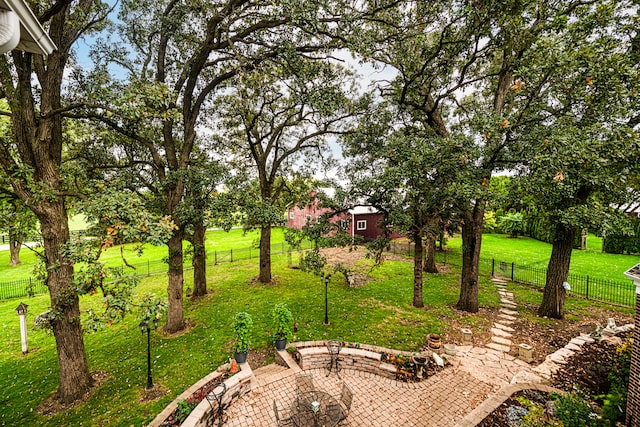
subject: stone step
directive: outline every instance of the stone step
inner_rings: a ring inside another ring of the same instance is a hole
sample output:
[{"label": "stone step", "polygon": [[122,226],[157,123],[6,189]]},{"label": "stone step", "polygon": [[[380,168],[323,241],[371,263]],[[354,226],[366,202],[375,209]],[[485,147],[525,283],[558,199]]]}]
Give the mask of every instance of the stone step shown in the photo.
[{"label": "stone step", "polygon": [[506,320],[507,321],[512,322],[518,319],[517,318],[517,317],[506,314],[502,314],[502,313],[498,315],[498,318],[502,321]]},{"label": "stone step", "polygon": [[508,339],[497,336],[492,336],[492,341],[502,345],[509,346],[513,345],[512,344],[512,341]]},{"label": "stone step", "polygon": [[510,333],[497,328],[491,328],[490,330],[492,334],[492,335],[496,336],[505,337],[511,337],[512,335]]},{"label": "stone step", "polygon": [[265,379],[265,380],[272,376],[278,375],[284,372],[288,371],[288,368],[282,366],[274,363],[253,370],[254,375],[256,378]]},{"label": "stone step", "polygon": [[507,332],[512,332],[516,331],[512,328],[501,323],[495,322],[494,325],[495,328],[503,330]]},{"label": "stone step", "polygon": [[502,308],[498,311],[501,313],[508,315],[514,316],[518,314],[518,312],[507,308]]},{"label": "stone step", "polygon": [[502,352],[506,353],[510,351],[510,346],[506,346],[495,342],[491,342],[486,345],[487,349],[488,348]]}]

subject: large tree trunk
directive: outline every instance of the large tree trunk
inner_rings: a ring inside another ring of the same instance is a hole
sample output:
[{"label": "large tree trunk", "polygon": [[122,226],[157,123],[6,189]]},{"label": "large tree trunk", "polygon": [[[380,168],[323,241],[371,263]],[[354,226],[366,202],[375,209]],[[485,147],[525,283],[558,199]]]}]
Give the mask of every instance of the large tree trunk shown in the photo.
[{"label": "large tree trunk", "polygon": [[10,265],[15,266],[21,264],[20,257],[20,250],[24,240],[21,233],[15,231],[13,227],[9,229],[9,239],[10,261]]},{"label": "large tree trunk", "polygon": [[59,387],[57,391],[57,397],[61,402],[69,403],[79,399],[88,391],[92,384],[92,379],[89,372],[84,346],[83,335],[80,319],[79,299],[76,293],[72,291],[73,267],[63,256],[62,247],[69,241],[68,221],[61,198],[58,203],[38,210],[42,213],[38,216],[40,220],[48,275],[46,281],[49,291],[53,316],[51,322],[52,331],[55,338],[59,365]]},{"label": "large tree trunk", "polygon": [[567,281],[569,270],[572,250],[576,232],[574,228],[567,228],[558,223],[553,242],[552,253],[548,264],[546,281],[544,290],[543,299],[538,311],[539,316],[562,319],[564,315],[564,303],[566,292],[564,288],[563,283]]},{"label": "large tree trunk", "polygon": [[271,271],[271,253],[270,249],[271,243],[271,226],[264,226],[261,228],[260,243],[260,262],[259,281],[262,283],[271,283],[272,278]]},{"label": "large tree trunk", "polygon": [[414,307],[421,308],[424,306],[423,299],[423,278],[422,269],[423,249],[422,240],[421,236],[417,235],[413,237],[415,249],[414,252],[414,281],[413,304]]},{"label": "large tree trunk", "polygon": [[168,333],[174,333],[183,330],[185,326],[184,318],[183,297],[183,287],[184,283],[183,276],[183,255],[182,246],[184,233],[181,229],[175,230],[168,243],[168,262],[169,266],[168,277],[168,300],[167,323],[164,330]]},{"label": "large tree trunk", "polygon": [[194,252],[192,264],[194,271],[194,287],[192,295],[192,298],[197,298],[207,294],[206,275],[206,257],[205,240],[206,226],[202,224],[194,225],[194,232],[192,244]]},{"label": "large tree trunk", "polygon": [[463,214],[462,235],[462,268],[460,297],[457,303],[456,307],[461,310],[468,312],[474,313],[478,312],[479,307],[478,298],[478,284],[480,252],[482,236],[484,209],[484,201],[478,199],[474,205],[473,210],[467,211]]},{"label": "large tree trunk", "polygon": [[[49,15],[41,18],[58,49],[46,57],[21,52],[17,50],[5,55],[0,63],[0,83],[4,97],[9,103],[11,113],[13,141],[17,149],[12,153],[5,144],[0,144],[0,163],[5,172],[10,171],[11,184],[16,194],[35,214],[40,222],[47,275],[46,283],[51,300],[52,316],[50,323],[56,343],[59,373],[59,386],[56,397],[63,403],[69,403],[80,399],[93,384],[87,363],[80,319],[79,298],[73,287],[73,266],[63,256],[69,237],[68,221],[62,187],[63,180],[60,173],[63,149],[61,87],[71,44],[84,32],[92,28],[81,20],[70,20],[69,15],[72,3],[77,16],[92,16],[92,0],[74,2],[68,1],[56,2]],[[18,174],[17,166],[25,166]]]},{"label": "large tree trunk", "polygon": [[435,257],[436,249],[436,236],[428,232],[425,245],[425,251],[423,271],[429,273],[438,273]]}]

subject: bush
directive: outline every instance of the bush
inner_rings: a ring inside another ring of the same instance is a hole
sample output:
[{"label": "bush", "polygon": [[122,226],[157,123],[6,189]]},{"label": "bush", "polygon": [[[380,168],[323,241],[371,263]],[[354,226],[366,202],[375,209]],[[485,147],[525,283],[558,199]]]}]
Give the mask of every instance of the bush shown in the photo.
[{"label": "bush", "polygon": [[613,367],[608,376],[610,383],[609,392],[605,395],[596,397],[602,400],[602,404],[601,415],[604,426],[616,426],[618,422],[624,422],[626,415],[626,408],[629,378],[630,373],[632,344],[629,336],[624,343],[616,349],[616,353],[613,357]]},{"label": "bush", "polygon": [[290,340],[292,336],[292,328],[293,316],[286,304],[282,303],[277,303],[274,307],[271,314],[273,322],[273,333],[275,339],[285,339]]},{"label": "bush", "polygon": [[609,232],[604,240],[604,251],[608,253],[621,254],[625,253],[630,254],[640,253],[640,219],[636,218],[632,222],[632,232],[625,233],[623,230],[619,230],[613,233]]},{"label": "bush", "polygon": [[590,402],[579,393],[569,393],[565,394],[559,395],[556,401],[556,417],[562,422],[564,427],[572,427],[595,426],[597,425],[597,419]]},{"label": "bush", "polygon": [[252,316],[246,312],[238,312],[234,317],[232,327],[234,331],[234,345],[233,350],[238,353],[242,353],[247,352],[251,342],[251,334],[253,326]]},{"label": "bush", "polygon": [[523,234],[525,230],[525,223],[523,214],[520,212],[511,212],[506,214],[498,219],[498,226],[504,233],[508,233],[512,237],[516,238],[519,234]]}]

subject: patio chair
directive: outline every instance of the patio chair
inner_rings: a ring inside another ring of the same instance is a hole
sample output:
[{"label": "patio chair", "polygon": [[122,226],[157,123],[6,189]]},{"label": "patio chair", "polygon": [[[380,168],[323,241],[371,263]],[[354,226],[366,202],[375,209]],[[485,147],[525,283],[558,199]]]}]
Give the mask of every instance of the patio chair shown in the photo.
[{"label": "patio chair", "polygon": [[295,425],[291,416],[285,417],[281,417],[280,412],[281,414],[281,410],[279,410],[276,402],[274,399],[273,404],[273,408],[277,423],[277,427],[293,426]]},{"label": "patio chair", "polygon": [[313,392],[315,389],[313,382],[313,378],[311,374],[307,374],[301,373],[303,374],[297,374],[295,378],[296,386],[296,391],[297,395],[308,392]]},{"label": "patio chair", "polygon": [[225,382],[215,382],[209,386],[205,392],[205,396],[210,405],[213,416],[209,420],[208,425],[214,426],[217,423],[220,427],[225,423],[223,399],[227,390]]},{"label": "patio chair", "polygon": [[340,400],[341,411],[341,415],[340,420],[344,420],[348,415],[352,406],[353,394],[351,390],[346,383],[343,383]]},{"label": "patio chair", "polygon": [[327,372],[326,376],[328,377],[331,372],[335,369],[335,371],[339,378],[340,378],[339,370],[340,372],[341,368],[339,366],[339,354],[342,348],[342,342],[335,340],[330,340],[326,342],[326,346],[330,356],[330,360],[327,366]]}]

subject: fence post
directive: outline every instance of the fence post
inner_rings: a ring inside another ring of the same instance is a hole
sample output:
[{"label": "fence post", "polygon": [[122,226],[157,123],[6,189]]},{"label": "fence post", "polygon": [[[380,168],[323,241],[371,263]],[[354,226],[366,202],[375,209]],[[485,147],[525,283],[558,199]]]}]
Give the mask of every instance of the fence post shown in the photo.
[{"label": "fence post", "polygon": [[589,277],[587,274],[586,279],[586,299],[589,299]]},{"label": "fence post", "polygon": [[514,278],[514,262],[512,262],[511,265],[511,279],[513,282]]},{"label": "fence post", "polygon": [[496,259],[492,258],[492,265],[491,272],[491,276],[494,277],[495,265],[495,260]]},{"label": "fence post", "polygon": [[234,250],[230,249],[230,261],[232,264],[233,260],[233,251]]}]

